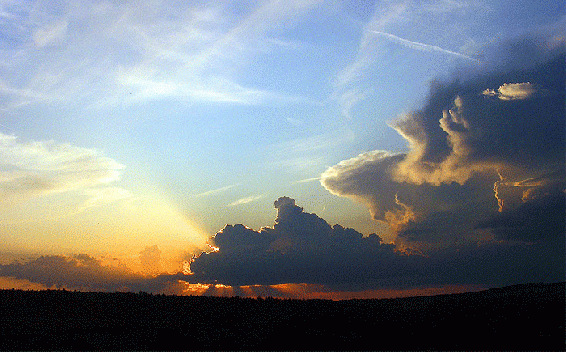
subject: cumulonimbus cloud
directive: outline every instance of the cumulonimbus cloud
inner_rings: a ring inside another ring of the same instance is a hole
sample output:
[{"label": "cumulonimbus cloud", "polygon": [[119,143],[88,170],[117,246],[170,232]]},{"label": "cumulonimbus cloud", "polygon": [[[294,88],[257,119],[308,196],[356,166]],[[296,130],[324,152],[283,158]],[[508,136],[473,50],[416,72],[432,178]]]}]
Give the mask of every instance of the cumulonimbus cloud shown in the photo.
[{"label": "cumulonimbus cloud", "polygon": [[[332,226],[315,214],[306,212],[290,197],[281,197],[273,203],[278,212],[273,227],[264,227],[257,231],[242,225],[228,225],[211,238],[214,250],[194,257],[190,265],[192,274],[183,279],[191,283],[210,284],[219,283],[232,286],[255,285],[276,285],[285,283],[319,285],[332,289],[345,290],[357,290],[383,288],[416,287],[442,283],[475,284],[482,282],[499,283],[515,281],[525,268],[517,264],[528,258],[533,258],[531,264],[543,269],[544,276],[553,271],[552,265],[563,256],[562,252],[546,245],[514,246],[504,242],[496,241],[470,244],[423,255],[419,255],[414,252],[410,255],[396,249],[396,245],[383,243],[380,237],[374,234],[366,237],[354,230],[337,225]],[[522,279],[533,280],[532,272],[528,272]],[[534,258],[544,254],[548,258],[538,262]]]},{"label": "cumulonimbus cloud", "polygon": [[[401,239],[453,242],[457,238],[477,239],[504,233],[500,231],[478,233],[478,223],[493,217],[506,220],[497,213],[535,209],[520,205],[535,198],[552,200],[549,196],[564,194],[565,178],[559,171],[564,169],[564,156],[566,151],[564,79],[566,51],[563,46],[553,48],[551,53],[536,56],[546,59],[521,68],[505,71],[494,70],[469,78],[460,78],[452,82],[433,85],[428,101],[422,109],[406,115],[391,124],[392,128],[408,141],[409,149],[407,153],[393,155],[383,151],[368,152],[341,162],[325,171],[321,176],[321,184],[334,194],[350,197],[367,204],[374,219],[388,223]],[[549,238],[555,236],[558,227],[554,226]],[[527,41],[517,45],[534,45]],[[497,220],[498,227],[502,229],[501,220]]]}]

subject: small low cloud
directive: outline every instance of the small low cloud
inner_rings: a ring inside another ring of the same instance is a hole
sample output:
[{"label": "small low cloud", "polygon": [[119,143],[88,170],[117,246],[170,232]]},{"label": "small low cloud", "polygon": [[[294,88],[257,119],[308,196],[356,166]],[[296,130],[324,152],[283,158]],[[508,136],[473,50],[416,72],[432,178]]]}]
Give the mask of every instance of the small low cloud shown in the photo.
[{"label": "small low cloud", "polygon": [[531,97],[538,92],[537,88],[529,82],[525,83],[506,83],[499,87],[496,91],[492,89],[487,89],[482,92],[483,95],[488,96],[492,96],[497,97],[502,100],[526,99]]},{"label": "small low cloud", "polygon": [[88,290],[90,288],[94,288],[102,291],[123,289],[127,287],[129,282],[136,279],[138,275],[124,268],[117,267],[105,266],[98,260],[86,254],[79,254],[71,257],[54,255],[42,256],[33,260],[22,263],[17,262],[0,266],[0,274],[3,276],[9,276],[19,279],[23,279],[42,284],[47,287],[51,287]]},{"label": "small low cloud", "polygon": [[159,249],[155,247],[148,247],[140,254],[140,258],[152,273],[137,273],[122,265],[111,265],[85,253],[70,256],[58,255],[48,255],[24,262],[14,262],[10,264],[0,265],[0,277],[4,281],[8,280],[15,281],[23,288],[28,287],[33,289],[56,288],[63,288],[71,290],[108,292],[123,291],[137,292],[142,291],[154,293],[183,294],[185,286],[178,281],[185,278],[185,274],[157,274],[154,269],[159,258]]}]

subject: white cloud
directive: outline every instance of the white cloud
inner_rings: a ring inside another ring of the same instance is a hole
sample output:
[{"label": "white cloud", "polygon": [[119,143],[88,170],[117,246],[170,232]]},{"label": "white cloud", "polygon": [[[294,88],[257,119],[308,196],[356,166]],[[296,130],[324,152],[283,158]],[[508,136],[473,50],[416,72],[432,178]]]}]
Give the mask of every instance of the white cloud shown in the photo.
[{"label": "white cloud", "polygon": [[307,183],[315,181],[320,181],[321,177],[311,177],[313,178],[308,178],[299,180],[292,183],[292,184]]},{"label": "white cloud", "polygon": [[3,202],[28,199],[34,196],[102,185],[118,180],[124,166],[112,159],[102,156],[98,151],[52,141],[42,141],[20,142],[17,137],[0,133],[0,192]]},{"label": "white cloud", "polygon": [[534,85],[529,82],[524,83],[506,83],[500,86],[497,91],[491,89],[487,89],[482,92],[484,96],[493,96],[497,97],[502,100],[515,100],[526,99],[531,97],[539,91]]},{"label": "white cloud", "polygon": [[38,47],[42,47],[57,44],[63,41],[65,36],[67,32],[68,22],[63,20],[53,23],[49,24],[43,27],[36,29],[33,34],[33,41]]},{"label": "white cloud", "polygon": [[264,197],[264,195],[252,195],[254,196],[250,196],[239,199],[229,204],[228,206],[233,207],[231,206],[236,206],[249,203],[260,199]]},{"label": "white cloud", "polygon": [[[390,32],[399,33],[401,29],[416,32],[419,28],[428,30],[432,28],[425,28],[423,23],[436,22],[437,26],[444,21],[446,15],[464,11],[468,11],[472,8],[482,8],[483,4],[451,0],[437,1],[388,1],[380,2],[370,20],[361,29],[358,50],[354,60],[337,73],[334,82],[334,92],[333,97],[340,107],[344,116],[348,118],[352,118],[352,109],[367,97],[375,87],[374,83],[368,83],[368,78],[376,67],[385,59],[385,51],[381,41],[376,40],[376,34],[391,41],[404,45],[413,49],[425,51],[434,51],[478,62],[473,58],[464,54],[444,49],[440,47],[406,39],[390,34]],[[436,33],[441,37],[446,35],[441,29]],[[386,71],[388,67],[382,67],[382,71]]]},{"label": "white cloud", "polygon": [[390,2],[381,6],[377,7],[371,19],[364,27],[362,32],[357,54],[354,60],[337,74],[334,83],[334,87],[335,91],[333,97],[338,103],[345,117],[351,118],[351,110],[358,102],[363,100],[367,95],[367,90],[363,87],[362,83],[368,73],[367,71],[374,65],[378,58],[379,54],[368,30],[371,29],[380,29],[397,22],[401,21],[407,9],[407,5],[403,3],[396,3]]},{"label": "white cloud", "polygon": [[230,185],[218,188],[200,193],[195,195],[195,197],[201,197],[214,195],[225,192],[239,185],[240,184],[233,184],[235,185]]},{"label": "white cloud", "polygon": [[[8,109],[35,102],[80,102],[92,106],[108,106],[127,103],[137,103],[141,100],[171,98],[201,102],[245,104],[261,104],[273,102],[302,103],[303,98],[257,88],[239,82],[239,76],[252,56],[269,54],[264,48],[277,48],[288,41],[278,39],[276,33],[302,20],[304,14],[315,8],[320,0],[287,2],[267,1],[238,13],[233,12],[227,4],[187,5],[176,7],[147,3],[96,3],[86,8],[70,6],[59,8],[53,3],[51,11],[23,4],[16,10],[5,9],[4,20],[10,22],[8,26],[16,44],[0,52],[0,62],[15,63],[0,66],[0,75],[4,78],[0,84],[1,108]],[[55,50],[51,47],[64,43]],[[286,44],[285,50],[294,49]]]},{"label": "white cloud", "polygon": [[423,51],[434,52],[434,51],[443,53],[462,58],[476,62],[480,62],[478,60],[466,55],[456,52],[441,48],[437,46],[422,43],[405,39],[394,35],[389,33],[374,30],[370,30],[370,32],[386,38],[392,41],[408,47],[412,49]]},{"label": "white cloud", "polygon": [[353,131],[346,129],[322,134],[275,143],[267,147],[270,154],[270,164],[278,168],[304,171],[309,170],[319,170],[324,166],[325,158],[329,150],[347,144],[355,139],[355,135]]}]

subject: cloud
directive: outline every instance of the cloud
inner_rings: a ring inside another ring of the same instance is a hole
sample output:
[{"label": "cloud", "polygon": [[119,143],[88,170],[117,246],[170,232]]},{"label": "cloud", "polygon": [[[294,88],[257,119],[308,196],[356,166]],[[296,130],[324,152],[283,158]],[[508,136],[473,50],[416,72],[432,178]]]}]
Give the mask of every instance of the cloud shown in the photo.
[{"label": "cloud", "polygon": [[332,194],[351,197],[368,205],[373,218],[382,218],[387,211],[397,209],[394,205],[395,192],[394,183],[390,179],[389,173],[392,166],[396,165],[404,156],[403,154],[391,154],[386,151],[378,150],[364,153],[352,158],[342,161],[336,165],[329,168],[321,174],[320,182]]},{"label": "cloud", "polygon": [[477,225],[477,228],[484,229],[490,229],[500,238],[508,240],[518,240],[530,242],[534,242],[545,241],[560,244],[564,241],[564,230],[566,227],[566,200],[564,192],[549,192],[530,200],[524,202],[512,210],[499,213],[494,215],[489,219]]},{"label": "cloud", "polygon": [[[396,236],[396,245],[422,249],[425,243],[429,248],[495,239],[499,240],[518,239],[545,242],[564,235],[558,223],[547,218],[540,209],[553,216],[561,212],[558,200],[566,187],[564,156],[566,151],[564,79],[566,51],[563,47],[550,47],[528,38],[519,38],[511,55],[519,55],[516,61],[524,61],[522,55],[531,53],[535,44],[544,54],[534,55],[535,60],[519,69],[515,66],[507,70],[495,69],[456,77],[445,83],[434,83],[424,108],[408,114],[391,123],[391,127],[407,140],[409,149],[406,153],[392,154],[385,151],[374,151],[361,154],[329,168],[321,176],[321,184],[333,194],[349,197],[367,205],[373,218],[388,224]],[[522,216],[535,218],[528,222],[517,221]],[[538,226],[541,230],[530,236],[526,234]],[[518,49],[522,45],[530,49],[523,51]],[[504,61],[515,61],[507,57]]]},{"label": "cloud", "polygon": [[[336,290],[345,291],[417,289],[445,285],[466,285],[499,286],[529,282],[553,282],[563,280],[563,272],[556,269],[563,267],[564,257],[563,245],[565,236],[557,237],[552,246],[545,242],[537,243],[493,241],[463,245],[456,248],[445,248],[422,256],[413,251],[410,256],[396,249],[395,245],[383,243],[376,234],[365,237],[355,230],[337,225],[332,226],[315,214],[306,212],[290,197],[281,197],[274,204],[278,212],[273,227],[264,227],[257,231],[242,225],[227,225],[210,239],[212,250],[193,257],[190,262],[190,270],[171,274],[157,273],[162,254],[157,246],[149,246],[140,252],[140,260],[145,267],[145,274],[133,272],[119,262],[97,259],[87,254],[44,256],[24,262],[0,265],[0,277],[8,277],[28,285],[94,291],[143,291],[155,293],[253,296],[258,294],[289,297],[312,296],[326,291],[326,297]],[[500,227],[496,218],[493,222],[484,224],[482,231]]]},{"label": "cloud", "polygon": [[324,167],[325,162],[325,158],[329,149],[338,147],[348,143],[354,140],[355,134],[349,129],[339,129],[337,131],[284,141],[271,144],[267,149],[270,154],[270,159],[272,159],[271,165],[287,170],[297,170],[302,172],[314,170],[318,173],[321,167]]},{"label": "cloud", "polygon": [[54,287],[78,288],[83,289],[94,288],[105,291],[108,290],[120,289],[128,282],[136,278],[135,274],[122,268],[105,266],[98,260],[86,254],[79,254],[71,257],[61,256],[43,256],[25,263],[14,263],[0,266],[0,272],[2,276],[11,276],[16,278],[29,280],[33,282],[40,283],[48,287]]},{"label": "cloud", "polygon": [[[486,284],[495,285],[534,280],[560,280],[561,276],[556,270],[556,265],[565,255],[553,245],[514,243],[491,240],[480,243],[469,243],[428,253],[426,257],[413,251],[411,256],[397,250],[394,244],[386,244],[375,234],[365,237],[357,231],[337,225],[332,226],[315,214],[306,212],[290,197],[281,197],[273,203],[278,212],[273,227],[264,227],[257,231],[242,225],[228,225],[211,238],[216,250],[193,258],[191,265],[192,274],[186,278],[189,283],[203,285],[220,284],[224,286],[277,285],[288,284],[319,285],[329,290],[360,290],[390,288],[412,288],[443,284]],[[541,270],[536,273],[529,271],[535,267]]]},{"label": "cloud", "polygon": [[[305,15],[321,4],[320,0],[287,2],[271,1],[242,5],[243,11],[234,11],[228,3],[188,4],[181,6],[165,6],[152,3],[137,4],[129,2],[116,3],[94,2],[88,7],[58,5],[53,3],[43,6],[25,3],[4,8],[3,24],[12,45],[1,49],[7,65],[0,65],[0,95],[3,99],[0,108],[11,109],[34,103],[71,103],[80,101],[82,106],[103,107],[138,103],[142,101],[170,98],[186,101],[252,105],[283,101],[287,103],[304,103],[310,100],[302,97],[241,84],[239,75],[254,56],[268,54],[283,47],[277,33],[299,23]],[[293,50],[293,46],[286,46],[283,50]]]},{"label": "cloud", "polygon": [[[267,285],[287,283],[345,283],[351,279],[340,271],[361,269],[365,260],[375,255],[383,257],[394,256],[392,246],[383,244],[378,236],[374,234],[366,238],[354,230],[345,228],[338,225],[332,226],[314,214],[303,212],[303,209],[295,205],[295,201],[287,197],[280,197],[274,204],[278,212],[273,228],[266,227],[256,231],[242,225],[229,225],[213,236],[212,241],[219,251],[200,255],[191,264],[192,275],[189,281],[196,283],[219,282],[231,286],[254,285]],[[337,269],[330,274],[324,272],[333,267]],[[327,275],[338,276],[332,279]],[[360,277],[357,283],[362,284]],[[317,275],[322,275],[316,280]]]},{"label": "cloud", "polygon": [[264,195],[253,195],[247,197],[241,198],[229,204],[230,207],[236,206],[253,202],[260,199],[264,197]]},{"label": "cloud", "polygon": [[[392,69],[386,65],[388,58],[388,52],[381,41],[376,39],[376,35],[417,50],[439,52],[446,54],[452,57],[459,57],[469,61],[478,62],[474,58],[468,55],[444,49],[440,47],[409,40],[390,34],[390,32],[402,32],[404,28],[409,31],[428,32],[435,28],[440,28],[434,34],[442,38],[447,34],[442,25],[453,26],[445,19],[467,14],[472,10],[482,8],[482,4],[475,2],[431,1],[385,1],[377,4],[370,20],[363,26],[357,52],[354,59],[336,75],[334,82],[334,91],[332,97],[338,104],[344,116],[352,119],[352,110],[357,105],[375,92],[379,92],[379,87],[372,86],[372,82],[368,78],[375,78],[376,74],[380,75]],[[485,11],[485,7],[480,10]]]},{"label": "cloud", "polygon": [[[118,180],[124,166],[112,159],[101,155],[98,151],[52,141],[39,141],[21,142],[16,136],[0,134],[0,191],[3,203],[16,202],[47,194],[104,185]],[[102,201],[99,193],[98,199]],[[109,195],[108,189],[105,194]]]},{"label": "cloud", "polygon": [[370,32],[384,37],[392,41],[408,47],[412,49],[431,52],[438,52],[462,58],[476,62],[480,62],[478,60],[466,55],[456,52],[441,48],[437,46],[422,43],[414,41],[407,40],[389,33],[374,30],[370,30]]},{"label": "cloud", "polygon": [[35,44],[39,47],[44,47],[49,45],[53,45],[62,41],[66,35],[68,26],[68,22],[64,20],[61,20],[36,29],[33,34],[33,40]]},{"label": "cloud", "polygon": [[311,177],[313,178],[300,179],[302,180],[295,181],[291,184],[309,183],[309,182],[318,181],[320,180],[320,177]]},{"label": "cloud", "polygon": [[495,96],[502,100],[526,99],[531,97],[538,91],[536,87],[529,82],[525,83],[506,83],[499,87],[497,91],[490,89],[486,89],[481,93],[487,96]]},{"label": "cloud", "polygon": [[230,185],[207,191],[194,195],[194,197],[202,197],[214,195],[222,193],[227,191],[239,185],[240,184],[233,184],[235,185]]},{"label": "cloud", "polygon": [[[118,262],[118,265],[105,264],[100,260],[86,254],[79,254],[71,256],[55,255],[42,256],[26,262],[16,262],[0,266],[0,277],[9,277],[19,281],[32,283],[34,289],[41,283],[42,287],[53,288],[63,288],[72,290],[109,292],[120,291],[128,291],[135,292],[142,291],[156,293],[182,294],[185,287],[179,281],[186,276],[181,274],[170,275],[166,274],[149,276],[134,272]],[[156,252],[154,247],[149,247],[140,254],[140,259],[146,260],[145,256],[149,257],[149,262],[155,264]]]},{"label": "cloud", "polygon": [[133,195],[129,191],[119,187],[106,187],[104,188],[90,188],[84,190],[83,194],[89,197],[84,203],[82,208],[79,209],[79,212],[94,207],[98,207],[110,204],[123,199],[129,198]]}]

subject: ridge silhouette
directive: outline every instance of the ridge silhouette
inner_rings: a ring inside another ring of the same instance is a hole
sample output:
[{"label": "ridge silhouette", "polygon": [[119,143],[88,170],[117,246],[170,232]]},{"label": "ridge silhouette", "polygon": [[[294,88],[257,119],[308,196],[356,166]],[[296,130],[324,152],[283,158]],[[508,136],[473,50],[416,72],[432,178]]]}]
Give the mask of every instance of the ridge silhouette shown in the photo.
[{"label": "ridge silhouette", "polygon": [[523,284],[468,293],[400,298],[395,299],[309,300],[258,298],[153,295],[148,293],[109,293],[50,290],[38,291],[0,290],[0,350],[101,350],[134,349],[138,350],[193,349],[368,349],[522,349],[551,350],[564,348],[565,294],[566,282],[546,284]]}]

